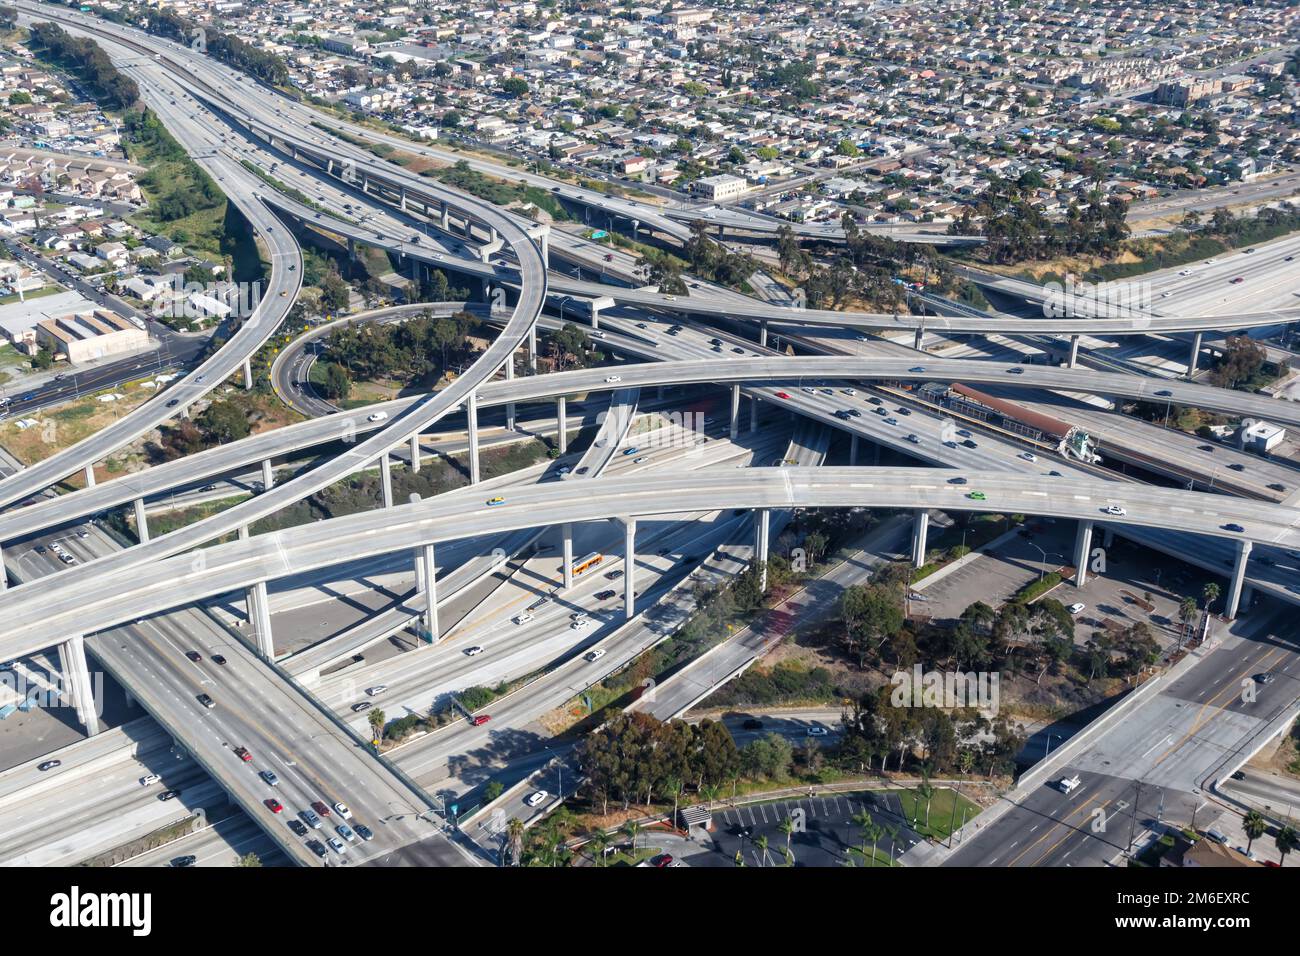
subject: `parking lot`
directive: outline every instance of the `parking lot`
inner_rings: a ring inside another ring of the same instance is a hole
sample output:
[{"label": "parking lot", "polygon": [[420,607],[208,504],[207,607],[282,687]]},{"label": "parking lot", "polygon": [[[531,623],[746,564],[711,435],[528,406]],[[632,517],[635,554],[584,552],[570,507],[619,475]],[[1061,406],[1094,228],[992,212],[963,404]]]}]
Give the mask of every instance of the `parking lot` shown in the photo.
[{"label": "parking lot", "polygon": [[[852,821],[855,815],[865,811],[879,826],[897,828],[897,839],[887,831],[880,838],[877,848],[882,860],[886,854],[895,860],[922,839],[904,823],[897,792],[878,791],[870,793],[826,794],[812,797],[730,807],[716,806],[713,817],[714,828],[696,852],[683,848],[681,852],[688,866],[735,866],[736,853],[740,852],[747,866],[783,866],[786,837],[780,830],[782,821],[789,819],[802,820],[801,828],[792,834],[790,844],[795,866],[818,867],[839,866],[850,857],[849,848],[862,846],[861,825]],[[768,846],[766,860],[754,842],[766,836]]]}]

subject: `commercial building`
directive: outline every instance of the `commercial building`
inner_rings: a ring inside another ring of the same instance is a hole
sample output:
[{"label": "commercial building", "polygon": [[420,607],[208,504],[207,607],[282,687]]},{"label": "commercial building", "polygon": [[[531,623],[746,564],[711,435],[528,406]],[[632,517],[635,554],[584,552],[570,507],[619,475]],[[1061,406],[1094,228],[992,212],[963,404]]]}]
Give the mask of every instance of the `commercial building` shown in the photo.
[{"label": "commercial building", "polygon": [[742,195],[750,188],[745,178],[725,174],[720,174],[701,178],[691,183],[691,193],[713,201],[724,201],[736,198]]}]

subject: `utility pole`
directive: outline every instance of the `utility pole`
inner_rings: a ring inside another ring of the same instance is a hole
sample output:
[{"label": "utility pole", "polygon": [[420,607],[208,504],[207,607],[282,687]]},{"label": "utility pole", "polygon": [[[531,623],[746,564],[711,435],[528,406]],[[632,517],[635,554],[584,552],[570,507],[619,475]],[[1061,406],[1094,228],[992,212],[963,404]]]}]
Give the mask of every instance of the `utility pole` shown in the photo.
[{"label": "utility pole", "polygon": [[1136,820],[1140,803],[1141,783],[1141,779],[1136,782],[1136,790],[1135,801],[1133,807],[1128,845],[1126,853],[1131,859],[1132,855],[1132,850],[1135,834]]}]

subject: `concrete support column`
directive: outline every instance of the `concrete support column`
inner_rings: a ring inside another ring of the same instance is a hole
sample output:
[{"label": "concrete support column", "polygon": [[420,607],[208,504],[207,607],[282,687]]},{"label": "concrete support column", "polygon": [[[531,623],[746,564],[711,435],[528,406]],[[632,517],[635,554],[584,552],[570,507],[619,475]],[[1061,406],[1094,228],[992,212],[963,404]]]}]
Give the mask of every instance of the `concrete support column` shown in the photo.
[{"label": "concrete support column", "polygon": [[1194,334],[1188,360],[1188,364],[1187,379],[1192,379],[1196,371],[1202,344],[1202,332],[1196,332]]},{"label": "concrete support column", "polygon": [[912,533],[912,562],[915,568],[921,568],[925,563],[925,558],[927,550],[927,541],[929,517],[928,509],[915,509]]},{"label": "concrete support column", "polygon": [[393,494],[390,453],[386,449],[381,455],[379,460],[382,494],[383,508],[393,508]]},{"label": "concrete support column", "polygon": [[354,263],[356,262],[356,247],[354,238],[349,237],[347,240],[347,246],[349,262]]},{"label": "concrete support column", "polygon": [[427,544],[416,550],[416,560],[418,575],[422,580],[422,591],[424,598],[422,612],[421,628],[431,644],[437,642],[439,635],[436,584],[435,548],[433,544]]},{"label": "concrete support column", "polygon": [[1114,539],[1114,532],[1112,527],[1106,526],[1103,530],[1102,546],[1107,549],[1112,547]]},{"label": "concrete support column", "polygon": [[1224,616],[1231,621],[1237,616],[1243,593],[1244,577],[1249,556],[1253,548],[1253,543],[1247,540],[1238,540],[1236,544],[1236,556],[1234,566],[1231,573],[1225,607]]},{"label": "concrete support column", "polygon": [[635,589],[634,585],[635,571],[635,542],[636,518],[628,518],[624,520],[625,530],[625,542],[624,557],[625,561],[624,594],[625,620],[630,620],[635,614]]},{"label": "concrete support column", "polygon": [[470,472],[471,485],[479,483],[480,477],[480,471],[478,441],[478,426],[477,417],[478,401],[476,392],[471,391],[467,404],[468,432]]},{"label": "concrete support column", "polygon": [[538,368],[537,333],[536,323],[535,322],[529,327],[528,342],[529,365],[531,372],[536,373]]},{"label": "concrete support column", "polygon": [[750,400],[750,416],[749,431],[752,433],[756,432],[758,427],[758,415],[759,399],[757,394],[752,394]]},{"label": "concrete support column", "polygon": [[759,343],[760,347],[767,347],[768,331],[768,320],[760,320],[760,326]]},{"label": "concrete support column", "polygon": [[851,435],[849,462],[850,466],[856,466],[859,446],[859,436],[856,434]]},{"label": "concrete support column", "polygon": [[421,465],[422,452],[420,442],[420,436],[418,432],[409,437],[409,449],[410,465],[412,473],[419,473]]},{"label": "concrete support column", "polygon": [[403,186],[399,191],[399,207],[401,211],[405,212],[407,208],[407,194],[405,189]]},{"label": "concrete support column", "polygon": [[563,523],[562,528],[562,562],[563,587],[566,592],[573,587],[573,539],[571,523]]},{"label": "concrete support column", "polygon": [[270,459],[265,459],[261,461],[262,482],[264,491],[268,491],[272,489],[275,480],[274,473]]},{"label": "concrete support column", "polygon": [[756,509],[754,513],[755,525],[755,567],[759,576],[760,591],[765,593],[767,589],[767,568],[769,556],[769,545],[770,511],[766,509]]},{"label": "concrete support column", "polygon": [[[511,402],[506,404],[506,426],[507,430],[511,431],[515,430],[516,414],[516,408],[515,403]],[[504,367],[506,380],[511,381],[514,377],[514,355],[512,353],[506,362]]]},{"label": "concrete support column", "polygon": [[1076,334],[1070,336],[1070,346],[1067,367],[1071,369],[1075,368],[1077,364],[1079,344],[1080,336]]},{"label": "concrete support column", "polygon": [[147,515],[146,515],[144,499],[142,497],[134,499],[134,513],[137,530],[138,539],[141,544],[148,543],[150,538]]},{"label": "concrete support column", "polygon": [[441,211],[441,229],[445,232],[450,232],[450,212],[448,207],[444,205]]},{"label": "concrete support column", "polygon": [[599,330],[599,317],[600,309],[593,303],[591,306],[591,330]]},{"label": "concrete support column", "polygon": [[567,454],[567,425],[566,398],[560,395],[557,399],[557,437],[558,435],[557,447],[560,454]]},{"label": "concrete support column", "polygon": [[74,635],[60,645],[60,655],[64,680],[64,690],[88,736],[97,735],[100,729],[96,702],[85,652],[83,635]]},{"label": "concrete support column", "polygon": [[922,350],[924,332],[923,328],[919,327],[916,330],[914,338],[914,348],[917,350]]},{"label": "concrete support column", "polygon": [[1076,587],[1082,587],[1086,584],[1089,558],[1090,558],[1093,528],[1094,524],[1092,520],[1079,520],[1078,525],[1075,548],[1075,556],[1076,576],[1075,581]]},{"label": "concrete support column", "polygon": [[251,359],[246,358],[243,364],[244,389],[249,390],[253,389],[253,377],[251,365]]},{"label": "concrete support column", "polygon": [[729,436],[731,441],[735,441],[738,436],[740,401],[741,394],[739,384],[733,384],[731,391],[731,405],[729,429]]},{"label": "concrete support column", "polygon": [[88,488],[94,487],[96,483],[93,465],[87,465],[84,469],[85,486]]},{"label": "concrete support column", "polygon": [[0,593],[3,593],[8,588],[7,574],[7,570],[5,566],[3,551],[3,547],[0,545]]},{"label": "concrete support column", "polygon": [[269,609],[269,600],[265,581],[260,581],[248,589],[246,598],[249,620],[253,628],[259,654],[268,661],[274,659],[274,648]]}]

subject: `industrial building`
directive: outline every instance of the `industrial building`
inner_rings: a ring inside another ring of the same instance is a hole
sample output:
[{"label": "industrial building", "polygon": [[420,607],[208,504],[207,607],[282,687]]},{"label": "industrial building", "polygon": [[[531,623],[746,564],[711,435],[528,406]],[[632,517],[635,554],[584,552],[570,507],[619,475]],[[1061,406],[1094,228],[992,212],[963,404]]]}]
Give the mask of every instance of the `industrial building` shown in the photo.
[{"label": "industrial building", "polygon": [[127,353],[148,347],[149,341],[147,332],[130,321],[104,309],[97,309],[91,312],[71,314],[38,322],[35,328],[36,338],[39,343],[49,348],[51,352],[74,364]]}]

